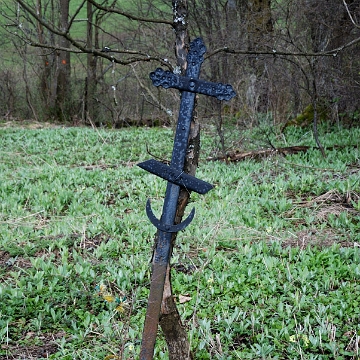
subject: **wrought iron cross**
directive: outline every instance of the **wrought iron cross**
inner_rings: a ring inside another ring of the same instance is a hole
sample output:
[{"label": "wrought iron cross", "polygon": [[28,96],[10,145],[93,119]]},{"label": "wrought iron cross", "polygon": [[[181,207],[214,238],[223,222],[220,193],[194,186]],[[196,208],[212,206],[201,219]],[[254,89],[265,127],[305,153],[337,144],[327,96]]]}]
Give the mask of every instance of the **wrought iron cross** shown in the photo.
[{"label": "wrought iron cross", "polygon": [[182,91],[179,113],[171,161],[169,166],[153,159],[137,164],[142,168],[166,180],[167,185],[162,214],[159,221],[151,210],[150,199],[146,205],[146,211],[150,220],[159,231],[153,263],[152,275],[149,298],[143,334],[140,360],[152,360],[156,337],[167,266],[169,262],[172,234],[180,231],[190,224],[195,214],[195,209],[192,210],[187,218],[179,224],[174,224],[178,200],[181,187],[202,194],[206,193],[213,188],[213,185],[188,174],[184,173],[184,165],[185,161],[191,122],[193,114],[196,93],[213,96],[220,100],[229,100],[236,95],[231,85],[227,85],[199,80],[200,69],[206,48],[201,38],[196,38],[190,45],[190,49],[187,58],[187,68],[185,76],[179,76],[169,71],[165,71],[159,68],[150,74],[153,85],[168,88],[174,88]]}]

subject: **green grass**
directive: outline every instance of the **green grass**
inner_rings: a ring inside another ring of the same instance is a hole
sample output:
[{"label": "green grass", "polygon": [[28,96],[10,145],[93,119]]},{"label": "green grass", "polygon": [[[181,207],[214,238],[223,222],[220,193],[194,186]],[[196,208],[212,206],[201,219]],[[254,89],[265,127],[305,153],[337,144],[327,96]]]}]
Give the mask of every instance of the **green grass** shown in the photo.
[{"label": "green grass", "polygon": [[[287,157],[274,157],[258,161],[250,160],[230,165],[205,160],[214,150],[216,141],[210,128],[203,131],[202,156],[196,176],[217,185],[205,197],[193,193],[190,207],[195,206],[197,215],[191,225],[179,235],[172,262],[189,270],[183,273],[180,266],[174,266],[172,273],[174,296],[187,296],[187,301],[178,306],[197,359],[359,359],[360,323],[359,293],[360,289],[360,231],[359,129],[332,129],[324,127],[320,130],[324,146],[347,145],[328,151],[325,160],[317,150]],[[159,216],[165,191],[165,182],[137,167],[136,163],[150,158],[146,145],[155,157],[170,159],[172,146],[172,129],[151,129],[95,130],[83,128],[54,128],[32,129],[1,127],[0,135],[0,358],[102,359],[122,353],[123,359],[138,359],[150,279],[150,261],[155,230],[147,218],[144,209],[147,198],[151,198],[155,211]],[[283,136],[273,134],[272,142],[275,146],[314,145],[313,139],[307,131],[293,128]],[[155,354],[155,359],[167,359],[165,341],[159,333]],[[256,139],[242,145],[246,148],[260,140],[261,134],[256,134]],[[233,136],[250,138],[234,129]]]}]

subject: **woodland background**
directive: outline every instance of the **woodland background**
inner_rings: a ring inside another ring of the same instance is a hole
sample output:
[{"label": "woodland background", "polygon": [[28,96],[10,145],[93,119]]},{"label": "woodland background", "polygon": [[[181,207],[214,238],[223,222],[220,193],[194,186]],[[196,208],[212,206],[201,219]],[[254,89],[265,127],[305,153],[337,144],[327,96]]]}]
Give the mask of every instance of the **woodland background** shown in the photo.
[{"label": "woodland background", "polygon": [[177,23],[188,27],[191,40],[201,35],[208,49],[200,77],[207,80],[232,84],[238,95],[228,106],[204,97],[198,101],[198,119],[221,121],[228,117],[243,125],[252,126],[266,119],[274,124],[304,123],[312,121],[314,110],[319,119],[327,119],[333,122],[345,121],[351,125],[358,122],[359,110],[358,98],[360,93],[359,48],[360,33],[359,24],[360,0],[252,0],[230,0],[226,1],[192,0],[187,2],[189,13],[173,15],[172,2],[160,0],[108,1],[96,2],[92,0],[1,0],[1,26],[0,115],[10,120],[27,119],[120,127],[131,125],[155,125],[175,122],[179,100],[179,91],[153,88],[148,74],[159,66],[173,71],[176,66],[173,25]]}]

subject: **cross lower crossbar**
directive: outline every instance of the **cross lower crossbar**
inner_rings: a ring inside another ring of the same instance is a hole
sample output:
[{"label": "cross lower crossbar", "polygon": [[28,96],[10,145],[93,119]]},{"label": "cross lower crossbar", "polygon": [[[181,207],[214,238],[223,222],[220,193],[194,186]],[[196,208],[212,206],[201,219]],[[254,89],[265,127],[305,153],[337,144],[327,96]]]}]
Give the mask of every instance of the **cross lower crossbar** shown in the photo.
[{"label": "cross lower crossbar", "polygon": [[213,188],[213,185],[186,173],[173,168],[161,162],[152,159],[138,164],[138,166],[149,172],[162,178],[172,183],[185,188],[190,191],[194,191],[200,194],[205,194]]}]

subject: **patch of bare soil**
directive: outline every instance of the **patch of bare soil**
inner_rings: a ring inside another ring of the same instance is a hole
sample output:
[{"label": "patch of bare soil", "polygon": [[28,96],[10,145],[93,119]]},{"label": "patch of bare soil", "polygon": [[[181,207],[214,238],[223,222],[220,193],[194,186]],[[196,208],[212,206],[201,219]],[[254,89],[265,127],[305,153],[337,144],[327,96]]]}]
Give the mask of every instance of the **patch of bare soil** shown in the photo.
[{"label": "patch of bare soil", "polygon": [[310,200],[302,202],[300,206],[307,207],[311,206],[315,204],[323,205],[330,204],[330,205],[337,204],[347,209],[352,210],[356,211],[353,208],[352,202],[358,202],[360,199],[360,195],[353,191],[350,191],[344,194],[339,193],[337,190],[333,189],[325,193]]},{"label": "patch of bare soil", "polygon": [[[76,248],[77,247],[84,250],[92,250],[96,248],[102,244],[107,242],[109,240],[109,236],[105,234],[99,234],[94,236],[90,238],[85,236],[85,234],[78,233],[74,233],[69,235],[65,235],[61,234],[53,236],[43,236],[39,238],[42,240],[55,240],[59,239],[64,238],[68,239],[70,243],[68,244],[69,252],[75,246],[75,242],[77,242]],[[42,256],[47,256],[55,253],[56,257],[59,258],[59,250],[55,249],[50,253],[44,249],[35,254],[37,257]]]},{"label": "patch of bare soil", "polygon": [[8,261],[10,258],[11,257],[10,254],[4,251],[0,251],[0,266],[5,267],[7,265]]},{"label": "patch of bare soil", "polygon": [[[91,252],[102,244],[107,242],[110,238],[104,234],[100,234],[93,237],[89,238],[79,233],[75,233],[67,236],[61,235],[40,237],[41,240],[54,240],[66,237],[73,243],[67,247],[69,247],[69,253],[71,254],[71,249],[75,247],[74,242],[77,241],[78,243],[76,246],[77,251],[82,251]],[[9,277],[11,271],[17,271],[19,268],[24,269],[31,268],[32,264],[29,257],[23,257],[18,255],[12,256],[6,251],[0,250],[0,277]],[[61,261],[61,254],[59,249],[55,248],[51,252],[47,249],[42,249],[37,252],[34,257],[39,258],[47,259],[51,256],[54,256],[54,261]],[[70,255],[69,259],[71,259],[71,255]]]},{"label": "patch of bare soil", "polygon": [[[311,149],[321,150],[319,147],[301,146],[294,146],[284,147],[278,148],[272,147],[274,148],[259,149],[257,150],[243,151],[239,149],[228,151],[225,156],[223,155],[218,156],[214,157],[210,157],[206,160],[213,161],[237,162],[244,160],[251,159],[260,161],[267,158],[280,155],[285,156],[295,154],[302,152],[304,153]],[[348,147],[358,148],[358,144],[344,146],[340,145],[335,145],[327,148],[324,150],[330,151],[336,149],[340,149]]]},{"label": "patch of bare soil", "polygon": [[0,267],[10,269],[15,265],[22,268],[28,268],[32,266],[30,260],[22,257],[20,256],[16,256],[12,257],[8,252],[4,251],[0,251]]},{"label": "patch of bare soil", "polygon": [[355,215],[360,213],[354,208],[353,204],[359,202],[360,198],[360,194],[353,191],[350,191],[344,194],[339,193],[337,190],[333,189],[319,196],[315,197],[310,200],[303,200],[297,203],[295,207],[288,212],[287,215],[291,215],[298,207],[305,208],[313,208],[315,217],[319,221],[326,221],[330,214],[337,216],[344,212]]},{"label": "patch of bare soil", "polygon": [[[5,344],[1,345],[1,350],[0,350],[3,355],[0,355],[0,360],[17,360],[24,359],[28,360],[43,359],[47,359],[52,354],[56,353],[58,349],[58,345],[56,344],[56,340],[60,339],[66,335],[63,331],[56,333],[44,334],[38,335],[34,332],[29,332],[25,334],[24,338],[24,342],[29,342],[25,345],[13,344]],[[34,342],[39,344],[35,345]]]},{"label": "patch of bare soil", "polygon": [[[340,244],[341,247],[355,247],[360,246],[360,244],[353,241],[343,233],[339,233],[337,229],[328,227],[324,229],[317,229],[315,224],[320,223],[327,222],[330,216],[337,217],[344,212],[352,216],[360,217],[360,212],[355,209],[353,204],[359,202],[360,198],[360,194],[350,191],[344,194],[339,193],[337,190],[331,190],[319,196],[314,197],[310,200],[305,200],[298,202],[294,208],[287,212],[287,216],[291,217],[291,216],[298,207],[305,208],[310,208],[313,210],[314,218],[314,227],[309,229],[303,230],[291,235],[288,239],[283,242],[283,246],[290,246],[299,247],[303,249],[310,245],[322,247],[330,246],[334,244]],[[302,220],[296,220],[300,222]]]},{"label": "patch of bare soil", "polygon": [[55,123],[47,122],[40,122],[33,120],[10,120],[5,122],[0,122],[0,127],[5,128],[12,128],[17,127],[15,128],[34,129],[55,128],[59,128],[64,126]]},{"label": "patch of bare soil", "polygon": [[[89,238],[84,235],[86,234],[75,233],[67,236],[63,235],[51,236],[42,237],[42,239],[52,240],[53,239],[64,238],[64,237],[68,238],[71,243],[67,245],[69,252],[69,259],[72,259],[71,253],[74,248],[79,252],[84,251],[91,252],[102,244],[107,242],[111,238],[104,234],[99,234],[93,237]],[[41,257],[45,259],[49,258],[51,256],[55,256],[55,261],[61,260],[61,253],[59,249],[55,248],[50,252],[46,249],[42,249],[35,254],[36,257]],[[77,243],[76,245],[74,244],[75,240]]]},{"label": "patch of bare soil", "polygon": [[360,244],[356,242],[351,241],[343,236],[332,229],[328,229],[318,230],[314,228],[310,228],[312,229],[303,230],[291,235],[288,239],[283,240],[282,245],[284,247],[298,247],[303,250],[309,246],[324,247],[328,247],[334,244],[338,244],[342,247],[355,247],[360,246]]}]

